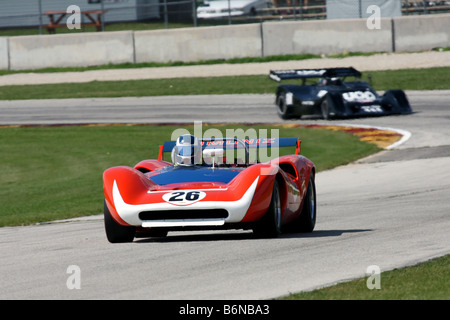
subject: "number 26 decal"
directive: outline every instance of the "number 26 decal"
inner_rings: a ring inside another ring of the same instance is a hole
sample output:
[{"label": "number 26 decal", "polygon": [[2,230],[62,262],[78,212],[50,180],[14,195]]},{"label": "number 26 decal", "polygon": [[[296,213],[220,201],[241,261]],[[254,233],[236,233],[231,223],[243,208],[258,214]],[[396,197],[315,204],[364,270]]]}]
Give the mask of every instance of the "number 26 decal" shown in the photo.
[{"label": "number 26 decal", "polygon": [[206,196],[206,193],[205,193],[201,191],[175,191],[173,192],[164,194],[162,198],[163,198],[163,200],[169,203],[176,205],[189,205],[201,200]]}]

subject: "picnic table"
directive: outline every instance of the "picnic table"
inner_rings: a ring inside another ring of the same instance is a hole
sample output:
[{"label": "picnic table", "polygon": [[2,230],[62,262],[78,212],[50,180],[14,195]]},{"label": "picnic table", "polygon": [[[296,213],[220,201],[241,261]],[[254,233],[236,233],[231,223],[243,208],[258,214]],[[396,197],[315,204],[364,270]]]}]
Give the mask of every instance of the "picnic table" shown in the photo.
[{"label": "picnic table", "polygon": [[[82,18],[81,21],[81,26],[95,26],[97,31],[102,31],[102,15],[108,10],[91,10],[89,11],[80,11],[81,15],[87,18],[87,20]],[[67,27],[66,23],[61,23],[62,19],[68,14],[66,11],[58,10],[52,10],[43,12],[48,16],[49,20],[49,24],[42,26],[47,29],[50,34],[55,33],[55,29],[61,27]],[[88,22],[82,22],[86,20]]]}]

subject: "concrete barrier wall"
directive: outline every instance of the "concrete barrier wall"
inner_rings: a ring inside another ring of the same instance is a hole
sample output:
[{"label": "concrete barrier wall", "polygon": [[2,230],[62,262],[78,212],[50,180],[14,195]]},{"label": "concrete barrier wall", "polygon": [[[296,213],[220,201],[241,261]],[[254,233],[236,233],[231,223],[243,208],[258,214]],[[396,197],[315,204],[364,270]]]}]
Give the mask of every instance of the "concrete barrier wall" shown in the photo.
[{"label": "concrete barrier wall", "polygon": [[381,19],[381,28],[372,30],[367,28],[365,19],[314,21],[280,22],[263,23],[263,32],[264,54],[265,56],[284,54],[301,54],[305,53],[318,54],[341,53],[345,51],[360,52],[370,52],[379,51],[388,52],[392,50],[392,34],[391,19]]},{"label": "concrete barrier wall", "polygon": [[368,29],[366,19],[275,22],[269,22],[241,25],[145,31],[135,31],[65,34],[0,38],[0,69],[34,69],[50,67],[90,66],[94,65],[145,62],[160,62],[181,61],[186,62],[204,60],[307,53],[318,54],[341,53],[346,51],[375,52],[427,50],[437,47],[450,47],[450,14],[391,18],[381,18],[381,29]]},{"label": "concrete barrier wall", "polygon": [[244,57],[257,57],[261,56],[261,36],[259,24],[250,24],[248,25],[238,25],[180,29],[149,31],[139,31],[135,32],[135,42],[136,62],[145,62],[192,61],[219,59],[226,59]]},{"label": "concrete barrier wall", "polygon": [[0,70],[5,70],[9,69],[9,52],[8,45],[9,39],[6,37],[0,37]]},{"label": "concrete barrier wall", "polygon": [[450,47],[450,14],[441,15],[413,16],[397,18],[394,19],[395,37],[395,43],[396,51],[405,51],[426,50],[439,47]]},{"label": "concrete barrier wall", "polygon": [[133,32],[128,31],[124,32],[87,33],[77,34],[68,34],[32,36],[9,37],[9,49],[10,69],[16,70],[25,69],[33,69],[51,67],[60,67],[89,66],[113,63],[115,64],[119,63],[134,62]]}]

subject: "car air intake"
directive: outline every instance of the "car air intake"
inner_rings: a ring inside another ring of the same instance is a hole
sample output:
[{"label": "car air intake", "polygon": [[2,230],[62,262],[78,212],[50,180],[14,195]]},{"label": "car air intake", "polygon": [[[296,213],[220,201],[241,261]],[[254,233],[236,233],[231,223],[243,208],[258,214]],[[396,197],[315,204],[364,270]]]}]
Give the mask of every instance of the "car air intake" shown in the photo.
[{"label": "car air intake", "polygon": [[228,211],[224,209],[203,209],[205,210],[198,209],[193,210],[171,210],[163,211],[144,211],[139,213],[139,218],[144,221],[159,220],[169,220],[192,219],[223,219],[228,217]]}]

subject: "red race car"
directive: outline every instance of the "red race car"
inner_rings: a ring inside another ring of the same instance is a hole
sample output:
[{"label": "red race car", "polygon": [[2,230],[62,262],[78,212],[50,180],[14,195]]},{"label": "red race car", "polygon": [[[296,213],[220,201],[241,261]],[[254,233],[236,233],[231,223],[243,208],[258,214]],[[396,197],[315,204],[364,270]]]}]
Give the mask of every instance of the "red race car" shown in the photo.
[{"label": "red race car", "polygon": [[[166,236],[168,231],[179,230],[214,229],[252,229],[254,234],[260,237],[277,237],[282,231],[299,232],[312,232],[315,226],[316,214],[315,166],[310,160],[299,154],[300,142],[299,138],[277,138],[240,140],[236,138],[200,139],[190,135],[182,135],[175,141],[169,141],[160,146],[159,160],[143,160],[134,167],[120,166],[107,169],[103,175],[103,182],[105,199],[104,210],[105,232],[110,243],[131,242],[136,237]],[[263,163],[258,160],[250,162],[250,156],[264,148],[290,147],[296,147],[295,155],[285,155]],[[172,162],[163,161],[164,152],[171,152]]]}]

